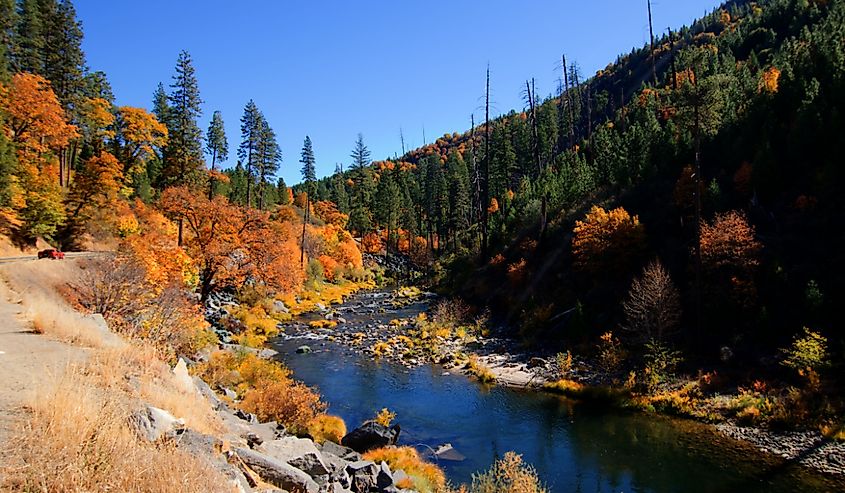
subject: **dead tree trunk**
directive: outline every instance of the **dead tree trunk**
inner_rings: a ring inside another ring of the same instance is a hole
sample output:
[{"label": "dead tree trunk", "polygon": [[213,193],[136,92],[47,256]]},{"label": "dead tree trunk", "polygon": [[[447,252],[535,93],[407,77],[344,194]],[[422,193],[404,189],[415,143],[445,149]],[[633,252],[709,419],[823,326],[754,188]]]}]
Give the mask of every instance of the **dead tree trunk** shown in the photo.
[{"label": "dead tree trunk", "polygon": [[653,27],[652,18],[651,0],[647,0],[648,14],[649,25],[650,39],[650,51],[652,64],[653,78],[654,83],[655,87],[657,86],[656,63],[655,56]]}]

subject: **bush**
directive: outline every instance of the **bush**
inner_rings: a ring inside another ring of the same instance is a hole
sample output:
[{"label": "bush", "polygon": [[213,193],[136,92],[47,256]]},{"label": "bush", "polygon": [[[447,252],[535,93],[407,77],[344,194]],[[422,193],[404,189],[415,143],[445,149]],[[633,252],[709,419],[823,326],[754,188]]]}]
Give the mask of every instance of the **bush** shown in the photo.
[{"label": "bush", "polygon": [[612,332],[608,331],[600,337],[600,342],[598,346],[599,352],[599,365],[604,372],[609,375],[616,373],[620,368],[625,358],[625,353],[618,338],[615,337]]},{"label": "bush", "polygon": [[391,412],[388,408],[383,408],[378,412],[373,420],[374,421],[382,426],[389,427],[396,416],[395,412]]},{"label": "bush", "polygon": [[644,371],[647,386],[649,391],[653,392],[661,385],[671,380],[677,366],[682,360],[679,352],[672,349],[658,341],[652,340],[646,344],[645,360],[646,364]]},{"label": "bush", "polygon": [[327,441],[329,441],[340,444],[342,437],[346,435],[347,431],[346,425],[342,418],[335,416],[324,414],[320,414],[313,419],[308,425],[307,429],[308,433],[314,441],[321,444]]},{"label": "bush", "polygon": [[479,361],[476,355],[471,355],[466,363],[465,368],[469,374],[475,376],[481,383],[488,384],[495,384],[497,379],[494,373],[485,365]]},{"label": "bush", "polygon": [[431,493],[445,490],[446,480],[443,471],[433,464],[424,461],[413,447],[384,447],[367,452],[363,455],[363,459],[378,463],[385,460],[393,472],[402,469],[411,479],[412,489],[424,493]]},{"label": "bush", "polygon": [[801,372],[806,371],[811,371],[816,372],[829,364],[827,345],[827,339],[820,334],[804,326],[803,333],[803,337],[796,336],[791,346],[783,351],[785,355],[784,365]]},{"label": "bush", "polygon": [[547,489],[540,481],[535,469],[531,466],[523,462],[522,457],[514,452],[507,452],[502,459],[496,461],[488,471],[473,476],[472,484],[469,489],[469,493],[546,493]]},{"label": "bush", "polygon": [[550,392],[560,394],[568,397],[575,398],[580,397],[583,391],[583,385],[572,380],[562,378],[562,379],[552,382],[548,382],[543,385],[543,389]]},{"label": "bush", "polygon": [[306,433],[311,422],[326,409],[326,405],[320,401],[320,396],[304,384],[287,379],[273,382],[263,382],[253,388],[247,390],[239,407],[245,411],[256,415],[260,422],[275,421],[282,423],[295,434]]}]

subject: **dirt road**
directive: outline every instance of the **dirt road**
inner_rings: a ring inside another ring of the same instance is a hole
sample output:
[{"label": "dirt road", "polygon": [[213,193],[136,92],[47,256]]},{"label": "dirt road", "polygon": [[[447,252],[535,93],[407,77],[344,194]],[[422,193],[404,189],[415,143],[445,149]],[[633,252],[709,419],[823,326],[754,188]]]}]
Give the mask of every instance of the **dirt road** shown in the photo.
[{"label": "dirt road", "polygon": [[9,288],[4,281],[0,279],[0,443],[4,442],[10,428],[33,390],[48,381],[61,375],[68,364],[82,360],[87,353],[86,349],[65,344],[31,332],[31,324],[25,319],[18,295]]}]

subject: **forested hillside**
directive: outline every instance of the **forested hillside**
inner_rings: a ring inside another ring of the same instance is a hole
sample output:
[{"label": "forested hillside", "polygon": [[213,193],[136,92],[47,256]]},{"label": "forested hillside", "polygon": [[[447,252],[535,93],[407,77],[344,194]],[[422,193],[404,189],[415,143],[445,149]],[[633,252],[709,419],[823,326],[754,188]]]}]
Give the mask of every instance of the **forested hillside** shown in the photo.
[{"label": "forested hillside", "polygon": [[[657,37],[653,45],[632,51],[585,81],[576,64],[564,64],[559,95],[540,101],[527,78],[525,107],[489,121],[477,121],[470,131],[446,135],[401,157],[364,166],[355,158],[350,169],[318,182],[317,199],[331,200],[350,216],[350,227],[370,251],[400,251],[433,268],[443,287],[498,310],[529,341],[591,343],[608,330],[631,342],[649,338],[635,330],[639,315],[624,307],[650,289],[677,289],[678,302],[669,309],[662,301],[651,309],[672,311],[660,336],[691,349],[689,358],[718,359],[721,352],[742,353],[744,361],[775,352],[806,326],[826,334],[838,351],[843,340],[831,308],[842,302],[843,288],[841,165],[845,10],[842,1],[731,1],[691,26]],[[668,277],[655,286],[655,271]]]}]

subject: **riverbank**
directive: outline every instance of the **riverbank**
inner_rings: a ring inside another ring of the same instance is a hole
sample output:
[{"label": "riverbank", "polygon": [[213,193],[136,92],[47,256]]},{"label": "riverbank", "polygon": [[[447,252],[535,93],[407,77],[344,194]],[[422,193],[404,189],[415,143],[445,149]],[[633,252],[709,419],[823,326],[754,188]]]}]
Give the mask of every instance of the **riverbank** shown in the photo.
[{"label": "riverbank", "polygon": [[[543,387],[556,382],[561,374],[553,357],[542,357],[523,350],[512,341],[459,330],[437,333],[438,328],[431,323],[431,315],[419,315],[430,310],[434,295],[423,293],[406,296],[411,291],[407,290],[401,295],[397,292],[363,293],[326,312],[287,324],[284,338],[293,338],[311,350],[317,350],[327,343],[337,344],[367,359],[395,364],[410,369],[435,363],[445,371],[473,376],[481,372],[490,375],[483,379],[490,383],[520,389],[544,392]],[[566,392],[569,396],[582,401],[599,400],[601,406],[617,407],[625,412],[659,413],[703,422],[724,436],[754,445],[761,453],[798,462],[805,466],[824,473],[844,477],[845,445],[830,441],[817,431],[777,433],[758,426],[744,427],[723,414],[729,414],[725,404],[739,398],[739,394],[723,393],[716,395],[710,400],[703,399],[697,380],[681,380],[647,398],[632,396],[628,388],[615,389],[602,385],[608,381],[589,362],[573,357],[566,372],[566,379],[578,386],[578,392]],[[338,322],[334,328],[321,327],[313,322],[330,318]],[[697,400],[694,408],[689,407],[693,395]],[[467,364],[472,354],[474,363]]]}]

